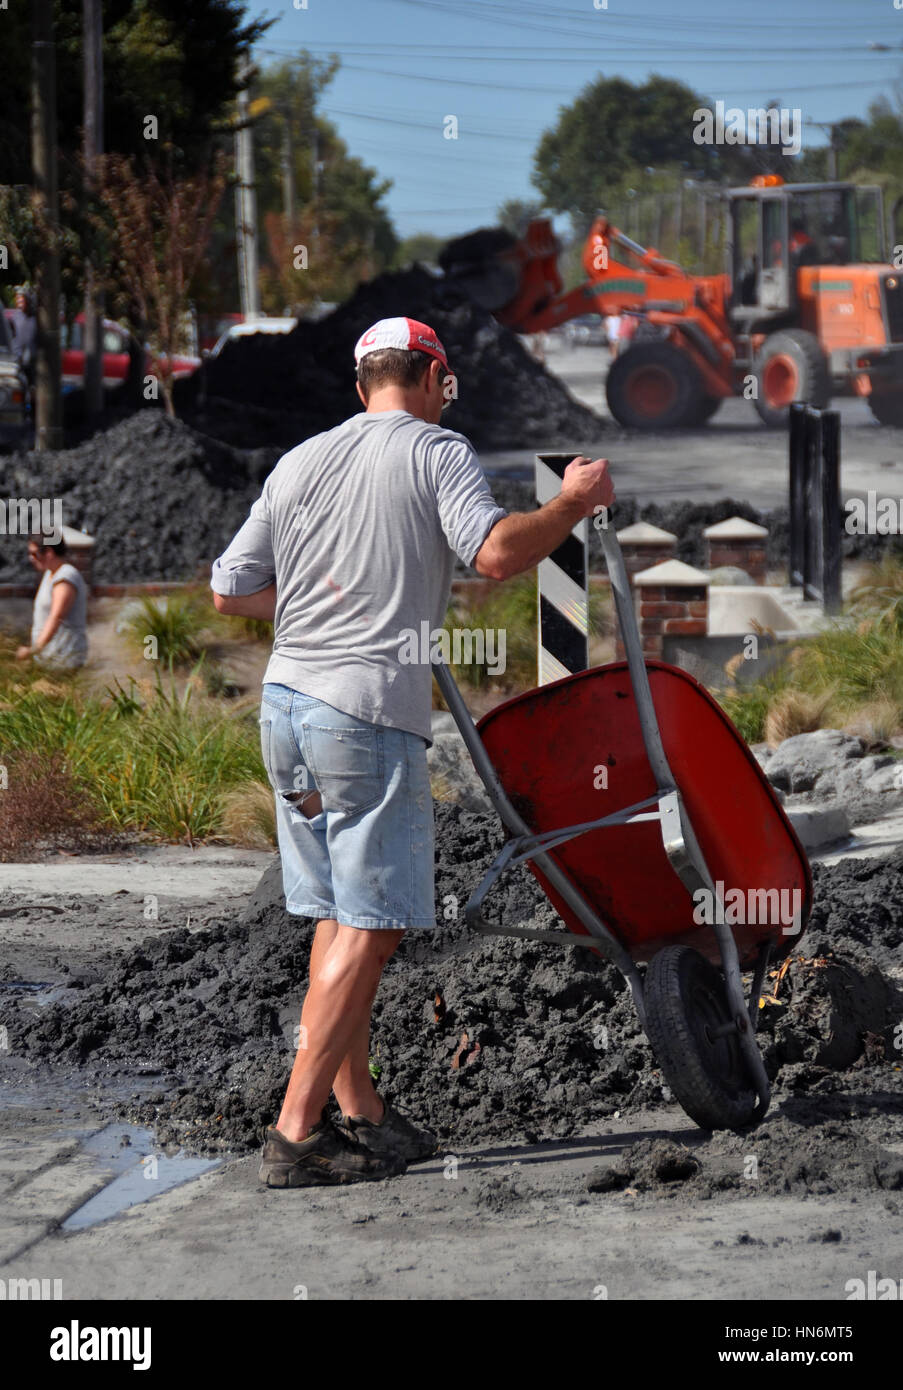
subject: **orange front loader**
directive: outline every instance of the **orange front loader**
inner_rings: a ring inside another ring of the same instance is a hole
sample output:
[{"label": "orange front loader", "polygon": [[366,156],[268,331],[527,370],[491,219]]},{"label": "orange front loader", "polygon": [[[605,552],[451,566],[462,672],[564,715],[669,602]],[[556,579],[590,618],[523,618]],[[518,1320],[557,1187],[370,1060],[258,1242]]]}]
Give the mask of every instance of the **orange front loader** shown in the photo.
[{"label": "orange front loader", "polygon": [[[587,279],[565,292],[558,265],[558,243],[548,219],[533,220],[520,242],[500,231],[478,232],[448,244],[440,259],[445,271],[507,326],[524,333],[544,332],[591,310],[603,315],[632,311],[641,325],[630,345],[612,363],[605,386],[610,410],[619,423],[639,429],[664,429],[702,424],[728,396],[745,395],[768,425],[784,425],[791,402],[803,400],[823,408],[835,394],[862,394],[881,423],[903,425],[903,270],[885,262],[881,190],[839,183],[789,185],[771,174],[726,193],[726,270],[718,276],[694,276],[623,234],[601,214],[592,225],[582,256]],[[903,248],[896,248],[895,259],[903,262]]]}]

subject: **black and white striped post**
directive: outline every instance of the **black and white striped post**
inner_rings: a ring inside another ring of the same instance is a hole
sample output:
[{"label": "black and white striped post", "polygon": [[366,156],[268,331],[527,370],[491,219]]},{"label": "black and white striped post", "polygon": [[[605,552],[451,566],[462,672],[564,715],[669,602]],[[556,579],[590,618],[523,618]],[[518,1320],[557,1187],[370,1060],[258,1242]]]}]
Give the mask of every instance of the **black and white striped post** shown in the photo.
[{"label": "black and white striped post", "polygon": [[[538,685],[549,683],[588,668],[588,523],[585,517],[576,525],[563,543],[538,565]],[[578,455],[573,453],[536,454],[535,485],[537,503],[541,506],[560,494],[565,467]]]}]

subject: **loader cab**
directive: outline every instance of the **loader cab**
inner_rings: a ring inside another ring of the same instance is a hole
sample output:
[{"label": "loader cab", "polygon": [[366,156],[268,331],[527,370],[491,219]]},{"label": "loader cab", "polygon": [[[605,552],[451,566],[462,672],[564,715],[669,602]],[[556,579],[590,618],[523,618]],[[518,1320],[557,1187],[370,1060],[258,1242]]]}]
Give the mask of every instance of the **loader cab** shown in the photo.
[{"label": "loader cab", "polygon": [[759,176],[749,187],[728,191],[727,272],[731,281],[730,316],[736,328],[744,333],[769,332],[794,323],[797,311],[797,271],[805,265],[842,266],[868,262],[881,263],[885,258],[881,188],[837,183],[787,185],[776,175]]}]

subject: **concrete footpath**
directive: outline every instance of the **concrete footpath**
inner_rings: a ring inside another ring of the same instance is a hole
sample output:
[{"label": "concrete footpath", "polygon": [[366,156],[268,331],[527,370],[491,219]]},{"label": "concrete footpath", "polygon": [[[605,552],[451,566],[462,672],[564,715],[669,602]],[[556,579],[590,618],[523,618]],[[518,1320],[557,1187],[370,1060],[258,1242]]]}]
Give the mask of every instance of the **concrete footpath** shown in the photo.
[{"label": "concrete footpath", "polygon": [[0,1279],[60,1279],[62,1299],[563,1299],[844,1299],[847,1279],[898,1269],[903,1241],[903,1209],[886,1194],[795,1199],[760,1196],[687,1205],[629,1192],[590,1194],[583,1185],[590,1169],[635,1139],[666,1133],[691,1144],[695,1135],[682,1113],[631,1116],[589,1136],[553,1143],[486,1149],[428,1161],[387,1182],[339,1189],[266,1190],[256,1181],[257,1157],[237,1159],[94,1226],[67,1232],[61,1223],[103,1183],[103,1172],[78,1138],[61,1138],[57,1115],[32,1119],[6,1110],[0,1153]]}]

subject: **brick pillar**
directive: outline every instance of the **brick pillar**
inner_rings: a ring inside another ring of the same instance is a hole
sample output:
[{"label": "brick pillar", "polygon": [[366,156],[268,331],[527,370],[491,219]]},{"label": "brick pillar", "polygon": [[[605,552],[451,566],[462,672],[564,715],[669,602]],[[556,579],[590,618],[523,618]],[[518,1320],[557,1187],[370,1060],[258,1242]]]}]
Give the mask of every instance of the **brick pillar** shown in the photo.
[{"label": "brick pillar", "polygon": [[706,635],[708,626],[708,575],[676,559],[637,573],[634,578],[640,633],[644,656],[662,658],[664,636],[669,634]]},{"label": "brick pillar", "polygon": [[[672,559],[676,552],[677,538],[674,534],[644,522],[638,522],[616,533],[621,548],[628,580],[632,591],[635,574]],[[615,660],[625,659],[625,652],[619,628],[616,628],[615,643]]]},{"label": "brick pillar", "polygon": [[707,543],[709,570],[725,566],[733,566],[743,569],[759,586],[766,583],[766,553],[767,529],[736,516],[705,529],[703,533]]},{"label": "brick pillar", "polygon": [[64,558],[66,562],[71,563],[82,575],[90,594],[93,584],[93,560],[95,544],[94,537],[70,527],[64,525],[62,529],[67,548],[67,552]]}]

